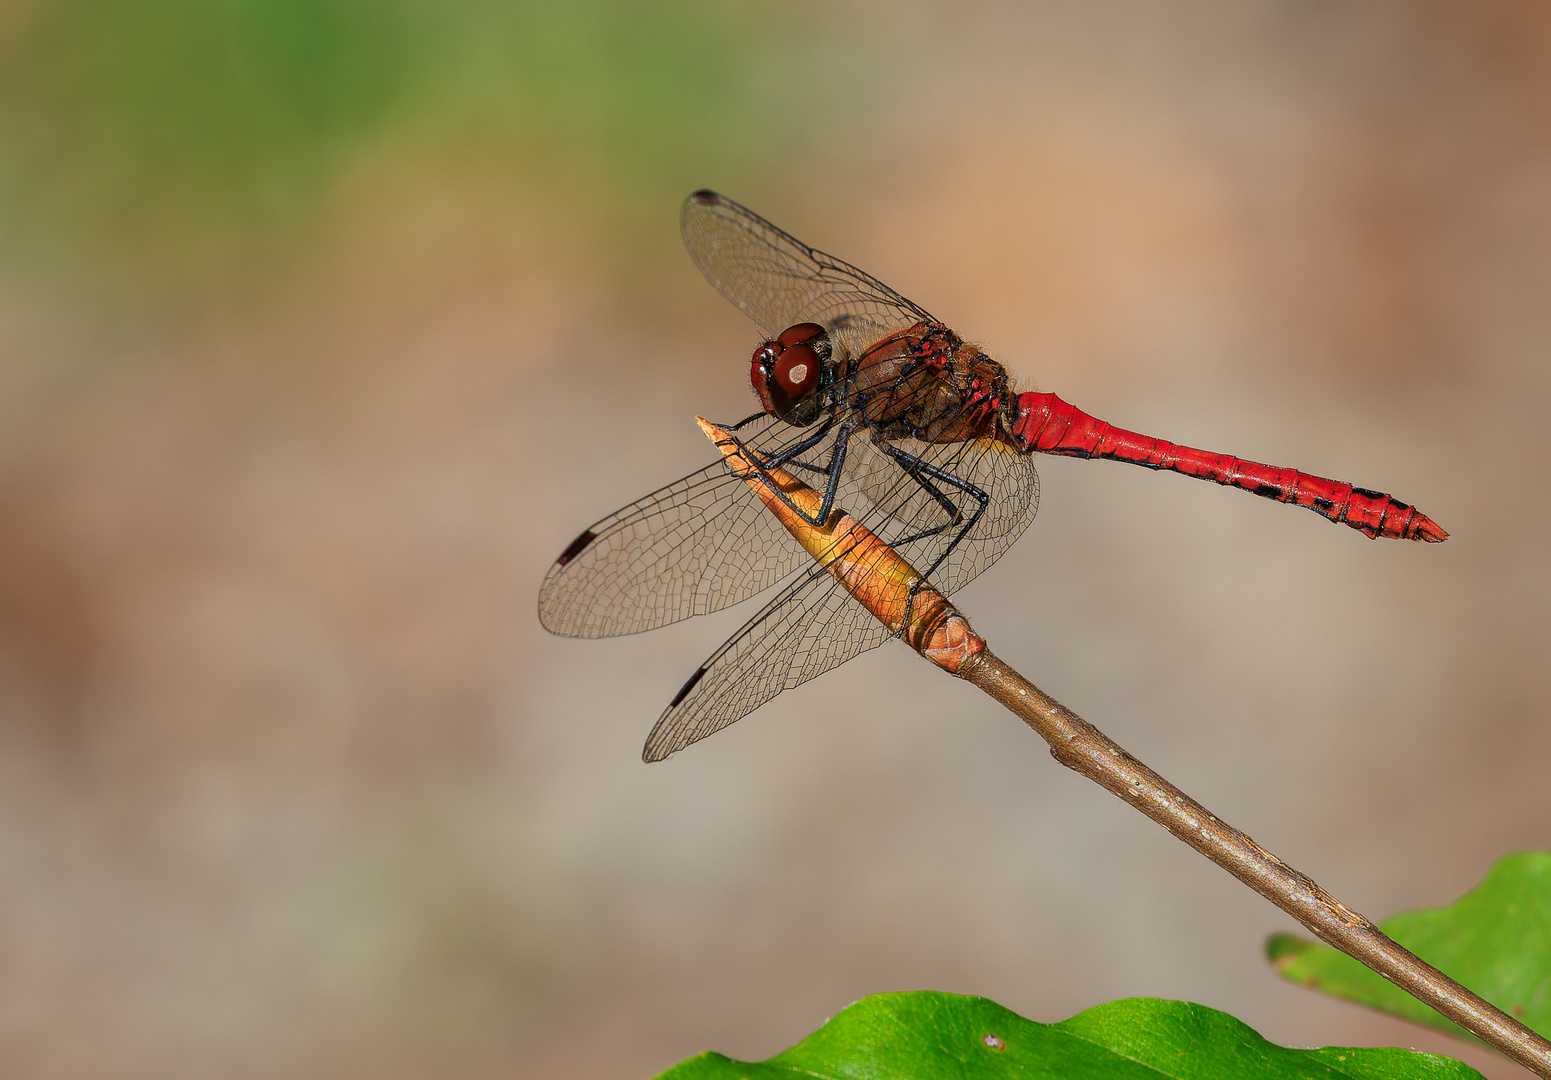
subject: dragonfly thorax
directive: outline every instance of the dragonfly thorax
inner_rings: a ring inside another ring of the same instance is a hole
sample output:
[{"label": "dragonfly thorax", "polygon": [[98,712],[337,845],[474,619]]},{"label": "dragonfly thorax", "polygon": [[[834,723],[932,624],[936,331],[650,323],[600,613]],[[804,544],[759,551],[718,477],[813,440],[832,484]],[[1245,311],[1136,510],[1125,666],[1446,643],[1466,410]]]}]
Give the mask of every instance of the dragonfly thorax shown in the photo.
[{"label": "dragonfly thorax", "polygon": [[985,438],[1006,438],[1013,400],[1005,370],[999,363],[940,323],[924,320],[875,342],[856,362],[847,383],[848,402],[863,424],[891,437],[907,437],[930,443],[947,443]]},{"label": "dragonfly thorax", "polygon": [[801,323],[788,328],[775,339],[762,343],[753,355],[751,363],[751,383],[766,412],[795,426],[806,426],[818,418],[822,410],[821,388],[829,384],[832,349],[830,338],[823,327],[815,323]]}]

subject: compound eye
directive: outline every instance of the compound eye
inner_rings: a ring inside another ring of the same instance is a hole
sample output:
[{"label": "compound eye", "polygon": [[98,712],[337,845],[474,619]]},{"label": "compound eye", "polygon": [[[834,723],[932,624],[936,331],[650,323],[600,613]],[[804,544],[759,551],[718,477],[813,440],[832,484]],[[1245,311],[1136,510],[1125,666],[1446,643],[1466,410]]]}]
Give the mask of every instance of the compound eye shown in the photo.
[{"label": "compound eye", "polygon": [[814,349],[805,344],[793,344],[786,347],[776,362],[772,373],[778,385],[796,402],[806,396],[818,385],[820,370],[820,359]]},{"label": "compound eye", "polygon": [[809,342],[814,338],[825,333],[824,328],[819,324],[809,322],[793,325],[781,333],[777,339],[778,344],[782,346],[788,346],[799,343]]},{"label": "compound eye", "polygon": [[765,410],[774,414],[775,410],[770,394],[769,377],[779,351],[773,342],[766,342],[756,349],[751,360],[751,383]]}]

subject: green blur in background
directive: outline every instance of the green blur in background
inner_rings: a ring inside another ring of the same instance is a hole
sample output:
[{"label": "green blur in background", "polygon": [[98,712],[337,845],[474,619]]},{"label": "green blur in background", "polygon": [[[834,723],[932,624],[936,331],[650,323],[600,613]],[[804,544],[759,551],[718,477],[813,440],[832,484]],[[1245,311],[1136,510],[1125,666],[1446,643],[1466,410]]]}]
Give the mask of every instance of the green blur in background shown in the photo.
[{"label": "green blur in background", "polygon": [[[18,268],[137,303],[159,302],[218,283],[250,286],[319,239],[336,179],[368,158],[379,167],[494,174],[533,197],[557,197],[570,212],[605,215],[599,226],[637,237],[682,195],[682,175],[738,175],[779,144],[798,162],[845,121],[837,97],[854,90],[859,64],[841,65],[805,23],[834,19],[818,7],[584,0],[575,4],[318,0],[92,0],[11,5],[6,15],[0,114],[6,247]],[[824,121],[798,131],[794,116],[815,113],[822,98]]]}]

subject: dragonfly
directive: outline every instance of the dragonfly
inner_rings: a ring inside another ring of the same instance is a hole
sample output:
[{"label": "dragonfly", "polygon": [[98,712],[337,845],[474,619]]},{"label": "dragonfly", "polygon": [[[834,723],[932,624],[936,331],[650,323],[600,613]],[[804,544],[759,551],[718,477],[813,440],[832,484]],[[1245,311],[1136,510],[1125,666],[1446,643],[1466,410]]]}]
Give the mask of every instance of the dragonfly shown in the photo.
[{"label": "dragonfly", "polygon": [[[1387,494],[1310,474],[1192,448],[1115,427],[1046,392],[1014,392],[1004,366],[913,302],[862,270],[805,244],[724,195],[702,189],[687,198],[680,217],[685,248],[708,281],[751,319],[764,337],[750,358],[749,379],[760,410],[722,429],[774,495],[813,526],[846,512],[921,571],[915,584],[951,596],[999,559],[1031,523],[1040,501],[1035,453],[1114,460],[1190,476],[1304,507],[1371,537],[1441,542],[1448,536],[1433,520]],[[644,745],[643,760],[657,761],[739,720],[784,690],[793,688],[896,636],[849,595],[819,557],[803,549],[736,471],[719,460],[612,513],[583,531],[550,566],[539,592],[540,623],[558,635],[591,638],[637,633],[725,608],[780,585],[779,590],[691,675],[660,716]],[[796,506],[769,473],[808,477],[820,497],[817,509]]]}]

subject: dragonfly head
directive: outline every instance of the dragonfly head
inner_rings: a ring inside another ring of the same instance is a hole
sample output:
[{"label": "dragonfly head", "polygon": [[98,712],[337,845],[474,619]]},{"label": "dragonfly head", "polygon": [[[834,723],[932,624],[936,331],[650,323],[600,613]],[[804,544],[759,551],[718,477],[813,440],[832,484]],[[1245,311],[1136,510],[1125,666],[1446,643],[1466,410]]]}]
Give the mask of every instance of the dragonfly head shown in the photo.
[{"label": "dragonfly head", "polygon": [[780,419],[797,426],[805,426],[817,419],[822,410],[821,389],[828,381],[832,347],[828,334],[823,327],[815,323],[800,323],[787,328],[776,339],[764,342],[753,354],[751,365],[751,383],[765,410]]}]

